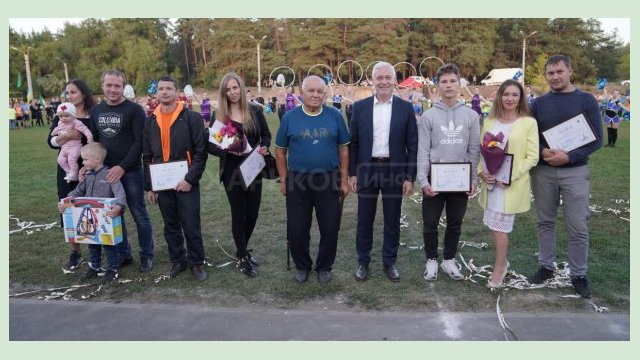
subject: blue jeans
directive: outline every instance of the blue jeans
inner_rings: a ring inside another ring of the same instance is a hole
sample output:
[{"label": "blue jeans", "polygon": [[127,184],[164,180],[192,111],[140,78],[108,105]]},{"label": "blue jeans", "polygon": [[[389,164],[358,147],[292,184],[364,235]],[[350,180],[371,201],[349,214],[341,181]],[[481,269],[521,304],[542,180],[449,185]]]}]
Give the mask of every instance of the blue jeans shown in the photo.
[{"label": "blue jeans", "polygon": [[[102,255],[101,252],[103,245],[90,244],[88,245],[90,256],[90,260],[89,265],[92,269],[99,270],[101,266]],[[108,270],[117,271],[119,266],[119,259],[117,249],[117,245],[115,246],[106,245],[104,248],[106,254],[107,260]]]},{"label": "blue jeans", "polygon": [[[144,196],[144,176],[141,168],[126,173],[120,180],[126,193],[127,202],[127,206],[131,213],[137,228],[139,248],[139,257],[153,258],[154,247],[151,222],[146,208]],[[132,258],[124,216],[122,217],[123,241],[117,246],[119,255],[121,259],[127,259]]]}]

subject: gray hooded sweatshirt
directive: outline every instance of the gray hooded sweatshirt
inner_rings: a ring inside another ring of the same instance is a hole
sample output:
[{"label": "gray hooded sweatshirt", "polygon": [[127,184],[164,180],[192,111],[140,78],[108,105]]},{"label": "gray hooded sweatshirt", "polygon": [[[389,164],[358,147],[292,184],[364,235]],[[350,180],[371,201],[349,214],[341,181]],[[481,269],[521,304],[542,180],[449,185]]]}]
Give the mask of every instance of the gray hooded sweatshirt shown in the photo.
[{"label": "gray hooded sweatshirt", "polygon": [[431,163],[452,162],[471,162],[472,183],[477,185],[477,175],[476,170],[478,165],[480,150],[480,140],[479,117],[475,111],[468,107],[459,103],[449,107],[439,100],[429,109],[423,113],[418,123],[417,180],[422,188],[429,184],[428,178]]}]

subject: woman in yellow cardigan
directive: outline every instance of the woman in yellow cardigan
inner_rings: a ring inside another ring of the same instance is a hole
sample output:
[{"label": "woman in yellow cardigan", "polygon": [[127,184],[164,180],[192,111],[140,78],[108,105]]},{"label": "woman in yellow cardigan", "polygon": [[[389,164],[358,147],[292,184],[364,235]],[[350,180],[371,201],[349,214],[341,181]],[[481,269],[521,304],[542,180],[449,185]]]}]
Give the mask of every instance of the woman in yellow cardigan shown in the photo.
[{"label": "woman in yellow cardigan", "polygon": [[498,89],[495,102],[481,132],[481,140],[486,132],[490,132],[496,135],[502,132],[505,137],[502,143],[506,145],[506,153],[513,154],[511,183],[507,186],[498,181],[494,175],[487,172],[483,159],[478,166],[478,173],[484,182],[479,201],[484,210],[484,222],[492,231],[492,236],[495,246],[495,261],[492,274],[487,284],[489,288],[500,288],[509,268],[509,263],[507,259],[508,235],[513,229],[515,214],[528,211],[530,207],[530,181],[529,170],[538,163],[539,155],[539,145],[537,124],[534,118],[529,116],[528,106],[522,85],[518,82],[511,80],[505,80]]}]

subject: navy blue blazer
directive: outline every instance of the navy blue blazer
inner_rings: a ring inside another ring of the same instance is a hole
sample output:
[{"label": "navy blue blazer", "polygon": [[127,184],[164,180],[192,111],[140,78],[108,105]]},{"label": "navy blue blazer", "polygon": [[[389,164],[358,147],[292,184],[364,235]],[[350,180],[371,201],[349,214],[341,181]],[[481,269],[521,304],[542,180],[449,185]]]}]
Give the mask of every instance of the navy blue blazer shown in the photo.
[{"label": "navy blue blazer", "polygon": [[[393,95],[389,140],[389,146],[390,174],[395,185],[401,185],[405,181],[415,181],[418,143],[417,123],[412,104]],[[349,146],[349,176],[357,176],[359,187],[365,186],[369,174],[372,155],[373,137],[373,110],[374,96],[354,102],[350,128],[351,142]]]}]

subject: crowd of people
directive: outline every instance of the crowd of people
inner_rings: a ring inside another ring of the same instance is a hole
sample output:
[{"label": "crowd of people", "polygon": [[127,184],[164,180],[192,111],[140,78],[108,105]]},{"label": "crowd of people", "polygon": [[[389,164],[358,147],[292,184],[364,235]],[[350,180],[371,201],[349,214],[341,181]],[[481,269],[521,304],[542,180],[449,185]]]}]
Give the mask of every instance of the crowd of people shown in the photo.
[{"label": "crowd of people", "polygon": [[9,100],[9,124],[10,130],[45,126],[44,121],[46,120],[48,125],[49,125],[60,102],[57,98],[54,97],[48,102],[43,99],[32,99],[31,101],[27,102],[20,98],[14,98]]},{"label": "crowd of people", "polygon": [[[436,281],[440,270],[455,281],[465,279],[455,258],[470,195],[480,191],[479,203],[484,210],[483,222],[491,232],[495,247],[495,262],[486,286],[500,289],[510,266],[508,259],[509,237],[515,223],[515,214],[530,210],[530,190],[536,198],[537,229],[539,269],[528,280],[536,285],[554,276],[557,212],[561,196],[568,236],[568,253],[572,284],[579,295],[588,298],[591,293],[587,279],[589,239],[588,221],[589,209],[588,156],[602,146],[602,115],[607,119],[610,146],[614,146],[621,111],[628,110],[628,103],[615,91],[602,110],[594,96],[575,87],[571,82],[572,67],[569,57],[555,54],[546,61],[544,74],[551,91],[537,97],[515,80],[506,80],[488,101],[481,96],[478,88],[466,89],[471,99],[470,106],[460,101],[460,72],[454,63],[443,64],[436,72],[436,91],[411,94],[411,101],[397,92],[396,72],[391,64],[378,61],[372,71],[372,95],[361,98],[336,91],[323,78],[314,75],[304,78],[297,94],[292,87],[276,86],[269,100],[253,97],[240,76],[232,72],[222,76],[216,105],[206,93],[194,97],[200,105],[200,112],[193,111],[191,97],[182,93],[176,80],[166,75],[158,80],[157,91],[141,105],[124,98],[125,75],[117,70],[106,70],[100,79],[104,100],[97,103],[85,81],[74,79],[65,85],[65,102],[57,105],[47,143],[60,152],[57,181],[58,197],[77,196],[115,197],[118,203],[109,211],[112,217],[130,210],[137,227],[140,272],[147,272],[153,269],[154,248],[153,231],[146,206],[158,204],[164,223],[163,232],[172,265],[166,274],[173,278],[189,268],[196,280],[206,280],[205,253],[201,231],[199,183],[209,154],[219,158],[219,179],[227,195],[238,270],[247,277],[256,277],[259,264],[248,246],[257,223],[262,195],[262,175],[258,175],[250,184],[244,182],[240,165],[248,158],[248,152],[227,150],[210,139],[216,120],[241,130],[248,147],[265,157],[273,138],[263,113],[277,113],[280,120],[274,143],[280,190],[285,199],[287,222],[284,230],[296,270],[294,280],[303,284],[314,270],[320,283],[331,282],[344,200],[350,193],[358,196],[354,276],[357,281],[366,281],[370,277],[374,236],[373,229],[378,198],[382,199],[383,218],[382,245],[379,261],[383,272],[390,281],[400,281],[398,254],[402,200],[418,185],[423,196],[422,207],[425,265],[423,276],[426,281]],[[595,140],[570,151],[550,147],[542,133],[583,112],[593,131]],[[104,245],[108,266],[102,281],[109,282],[118,278],[118,270],[135,262],[123,217],[123,241],[115,246]],[[150,166],[186,160],[188,169],[182,180],[169,190],[153,190]],[[487,136],[510,157],[511,169],[507,180],[497,174],[485,152]],[[447,190],[436,170],[444,164],[463,164],[466,172],[455,176],[455,190]],[[96,278],[101,270],[101,245],[91,245],[88,269],[80,279]],[[84,262],[79,244],[72,244],[66,269],[75,271]],[[311,223],[315,210],[320,236],[316,260],[311,259]],[[443,210],[447,216],[442,249],[440,254],[438,227]],[[428,101],[430,107],[417,111],[416,102]],[[341,114],[342,102],[346,102],[347,122]],[[486,112],[481,103],[491,101],[490,111]]]}]

